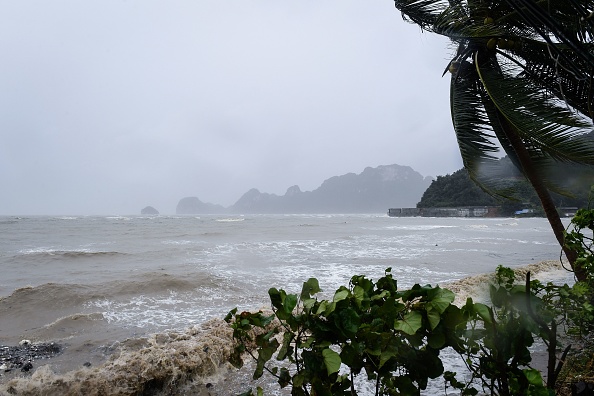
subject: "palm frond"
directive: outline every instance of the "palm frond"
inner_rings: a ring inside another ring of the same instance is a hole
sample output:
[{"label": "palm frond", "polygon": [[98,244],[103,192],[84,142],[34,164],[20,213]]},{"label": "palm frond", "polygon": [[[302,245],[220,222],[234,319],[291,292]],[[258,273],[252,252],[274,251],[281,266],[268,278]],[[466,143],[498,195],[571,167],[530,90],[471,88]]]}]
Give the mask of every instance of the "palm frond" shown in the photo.
[{"label": "palm frond", "polygon": [[[528,78],[535,84],[547,90],[561,100],[565,101],[571,106],[591,118],[594,117],[594,85],[590,78],[582,79],[566,68],[558,59],[551,56],[550,45],[537,40],[526,39],[522,41],[522,45],[515,53],[518,58],[517,63],[523,70],[524,77]],[[560,51],[566,52],[566,57],[586,71],[588,67],[562,45],[556,45]],[[588,50],[594,53],[594,44],[588,44]]]},{"label": "palm frond", "polygon": [[450,101],[452,121],[464,166],[468,171],[471,178],[477,177],[478,171],[484,164],[497,159],[495,155],[499,150],[494,141],[495,137],[489,125],[489,120],[482,104],[480,88],[480,81],[470,62],[463,62],[457,75],[452,75],[450,87]]},{"label": "palm frond", "polygon": [[[581,69],[567,58],[565,53],[557,50],[551,37],[551,34],[555,39],[564,44],[583,62],[587,64],[589,68],[594,67],[594,56],[584,47],[584,43],[575,37],[576,32],[567,29],[559,18],[562,14],[556,13],[552,16],[549,12],[550,8],[546,9],[532,0],[508,0],[508,4],[520,15],[523,20],[527,22],[544,41],[551,45],[551,49],[566,63],[566,67],[578,76],[585,78],[586,76]],[[578,10],[573,10],[574,15],[577,15]],[[572,4],[568,2],[565,4]]]},{"label": "palm frond", "polygon": [[505,64],[501,64],[502,71],[498,72],[488,65],[482,65],[475,59],[475,64],[479,77],[492,101],[503,115],[515,128],[523,139],[526,146],[534,157],[547,156],[556,160],[590,164],[594,164],[594,145],[588,140],[583,138],[583,134],[592,130],[590,124],[557,101],[551,100],[544,90],[533,84],[527,79],[513,74]]},{"label": "palm frond", "polygon": [[441,12],[448,7],[449,3],[447,0],[395,0],[395,7],[401,12],[404,19],[409,20],[420,26],[423,29],[430,30]]}]

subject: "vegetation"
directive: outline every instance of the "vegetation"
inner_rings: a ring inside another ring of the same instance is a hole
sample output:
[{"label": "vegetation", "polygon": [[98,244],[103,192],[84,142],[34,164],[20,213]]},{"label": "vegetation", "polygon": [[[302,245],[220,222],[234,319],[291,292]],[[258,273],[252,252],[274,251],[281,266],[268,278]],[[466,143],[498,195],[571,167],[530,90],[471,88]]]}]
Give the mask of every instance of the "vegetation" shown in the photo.
[{"label": "vegetation", "polygon": [[[559,329],[579,342],[590,338],[594,325],[594,210],[581,209],[576,214],[567,233],[567,242],[578,255],[579,264],[589,273],[587,279],[568,286],[531,280],[528,272],[524,283],[517,284],[514,270],[499,266],[490,289],[490,305],[475,302],[469,297],[463,306],[453,305],[455,294],[448,290],[438,287],[415,285],[411,289],[399,290],[389,268],[376,283],[362,275],[352,277],[348,287],[341,286],[329,300],[316,298],[321,291],[317,280],[312,278],[305,282],[299,295],[272,288],[268,291],[273,313],[232,311],[224,318],[232,326],[235,343],[231,363],[238,367],[243,366],[243,354],[248,353],[257,364],[252,378],[259,379],[265,372],[276,378],[281,388],[291,387],[291,395],[357,395],[363,382],[371,382],[376,395],[419,395],[428,385],[430,380],[441,378],[445,390],[452,388],[464,395],[476,395],[480,390],[495,395],[554,395],[557,389],[574,382],[577,375],[591,371],[591,367],[574,359],[570,370],[561,371],[571,346],[563,346],[563,355],[557,356],[564,338],[558,337]],[[532,358],[530,349],[538,338],[546,345],[548,356],[545,382],[542,374],[531,366]],[[461,356],[468,369],[468,374],[445,371],[440,355],[447,347]],[[242,395],[253,395],[251,388]],[[259,387],[256,394],[264,394]]]},{"label": "vegetation", "polygon": [[[544,2],[529,0],[395,0],[395,5],[407,19],[419,25],[422,29],[448,37],[457,45],[457,52],[445,70],[451,72],[451,110],[453,123],[464,165],[471,178],[492,194],[507,195],[507,185],[501,185],[496,153],[502,149],[533,187],[558,241],[573,267],[577,257],[564,243],[564,229],[549,192],[558,190],[547,171],[555,161],[594,164],[594,146],[582,136],[592,125],[588,118],[593,116],[594,87],[592,83],[594,75],[594,54],[592,40],[594,36],[594,22],[591,14],[593,7],[591,0],[551,0]],[[587,274],[576,267],[576,276],[583,281]]]},{"label": "vegetation", "polygon": [[[465,168],[461,169],[450,175],[438,176],[425,192],[417,206],[421,208],[428,207],[486,206],[500,206],[499,215],[513,216],[516,211],[527,208],[533,209],[538,215],[543,215],[538,197],[529,184],[517,172],[508,157],[499,160],[501,169],[506,168],[505,175],[509,188],[513,190],[513,199],[492,196],[481,189],[470,178]],[[552,178],[567,194],[552,193],[552,197],[555,207],[569,207],[584,208],[588,206],[589,189],[594,183],[594,169],[589,166],[582,166],[574,164],[560,164],[551,171]]]},{"label": "vegetation", "polygon": [[[371,381],[376,395],[419,395],[428,385],[430,379],[442,378],[444,388],[458,389],[461,395],[476,395],[481,389],[495,395],[553,395],[560,368],[556,355],[558,345],[557,328],[559,323],[567,324],[573,329],[591,328],[594,323],[593,317],[583,313],[588,304],[584,299],[583,288],[549,285],[528,279],[524,285],[516,284],[513,270],[499,267],[495,283],[491,287],[492,306],[474,302],[469,298],[463,307],[452,305],[455,296],[451,291],[437,287],[415,285],[412,289],[399,290],[389,270],[376,283],[362,276],[354,276],[348,287],[340,287],[330,300],[319,300],[314,297],[320,290],[317,279],[305,281],[300,296],[272,288],[269,293],[273,309],[272,314],[231,311],[226,318],[234,330],[235,350],[231,361],[237,368],[243,365],[242,354],[247,352],[256,362],[253,378],[258,380],[265,372],[276,378],[281,388],[290,387],[292,395],[357,395],[363,381]],[[539,371],[531,367],[531,348],[536,337],[544,340],[549,352],[549,366],[546,383]],[[461,355],[469,370],[467,375],[445,371],[439,354],[446,348],[451,348]],[[251,388],[243,395],[253,395]]]},{"label": "vegetation", "polygon": [[468,172],[464,169],[460,169],[452,174],[444,176],[438,176],[424,193],[417,207],[421,208],[430,207],[449,207],[472,206],[494,206],[499,204],[499,201],[479,188],[476,184],[472,182],[468,175]]}]

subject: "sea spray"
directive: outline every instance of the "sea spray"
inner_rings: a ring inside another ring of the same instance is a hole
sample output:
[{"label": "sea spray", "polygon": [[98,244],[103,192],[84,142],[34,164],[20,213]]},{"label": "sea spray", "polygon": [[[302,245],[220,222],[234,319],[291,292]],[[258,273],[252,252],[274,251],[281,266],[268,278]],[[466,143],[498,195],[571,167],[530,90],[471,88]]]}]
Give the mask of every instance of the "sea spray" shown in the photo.
[{"label": "sea spray", "polygon": [[208,395],[210,384],[219,382],[228,369],[228,361],[232,348],[232,331],[222,319],[214,319],[200,325],[193,327],[184,332],[168,332],[150,335],[139,349],[123,349],[114,355],[105,363],[97,367],[84,368],[56,375],[49,364],[38,368],[32,375],[13,379],[0,386],[0,395],[135,395],[152,394],[175,395],[181,394]]},{"label": "sea spray", "polygon": [[[457,295],[453,303],[458,306],[463,306],[469,296],[479,302],[488,303],[489,299],[489,284],[495,281],[495,273],[488,273],[463,278],[459,280],[454,281],[443,284],[442,286],[452,291]],[[543,281],[551,281],[555,283],[572,283],[573,273],[566,270],[562,262],[558,260],[549,260],[514,268],[514,271],[518,280],[524,279],[527,273],[531,272],[533,280],[537,278]]]}]

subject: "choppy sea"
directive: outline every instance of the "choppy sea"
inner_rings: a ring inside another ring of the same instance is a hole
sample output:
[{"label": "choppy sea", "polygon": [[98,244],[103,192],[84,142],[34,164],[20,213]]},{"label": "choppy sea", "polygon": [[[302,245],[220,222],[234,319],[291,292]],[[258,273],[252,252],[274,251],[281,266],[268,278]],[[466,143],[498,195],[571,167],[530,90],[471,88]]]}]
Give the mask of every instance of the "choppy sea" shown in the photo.
[{"label": "choppy sea", "polygon": [[[230,348],[229,330],[221,320],[230,309],[255,310],[268,307],[267,291],[271,286],[297,293],[306,279],[316,277],[325,292],[331,293],[357,273],[377,280],[389,266],[402,288],[418,283],[444,286],[465,279],[456,291],[469,295],[478,293],[479,275],[492,272],[499,264],[512,268],[559,258],[560,250],[545,218],[391,218],[386,215],[248,215],[244,216],[156,216],[0,217],[0,345],[17,345],[23,338],[35,342],[54,342],[62,346],[62,353],[54,358],[36,361],[31,372],[0,372],[0,394],[10,391],[19,394],[165,394],[232,395],[249,387],[249,372],[236,372],[222,365]],[[541,269],[547,278],[568,278],[567,272],[544,264]],[[272,380],[269,395],[277,391]]]}]

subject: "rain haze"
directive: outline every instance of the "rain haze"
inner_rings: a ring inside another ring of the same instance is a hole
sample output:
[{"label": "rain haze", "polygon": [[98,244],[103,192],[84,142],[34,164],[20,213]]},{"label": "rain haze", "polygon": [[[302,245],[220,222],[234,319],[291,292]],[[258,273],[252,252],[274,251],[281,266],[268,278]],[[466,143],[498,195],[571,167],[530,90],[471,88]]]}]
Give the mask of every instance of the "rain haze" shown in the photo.
[{"label": "rain haze", "polygon": [[462,167],[449,112],[449,76],[440,77],[452,53],[447,40],[422,31],[416,25],[405,22],[390,0],[356,0],[244,1],[228,0],[156,1],[142,0],[64,1],[26,0],[0,2],[0,128],[2,140],[0,147],[0,215],[65,214],[136,214],[149,204],[164,214],[174,213],[177,202],[183,197],[197,196],[201,201],[230,206],[251,188],[282,196],[291,185],[299,185],[302,191],[315,190],[326,178],[381,165],[408,165],[426,177],[448,174]]}]

